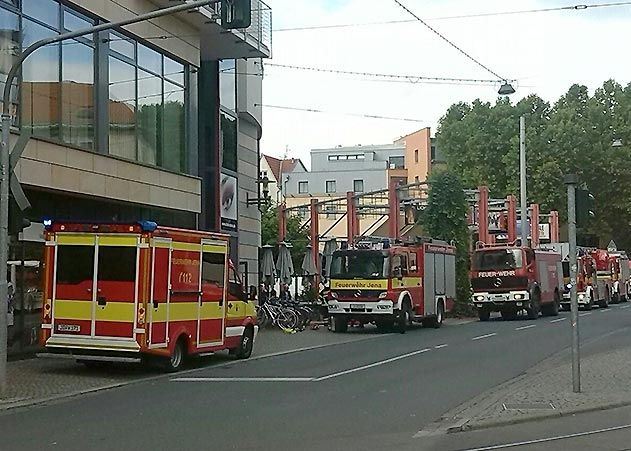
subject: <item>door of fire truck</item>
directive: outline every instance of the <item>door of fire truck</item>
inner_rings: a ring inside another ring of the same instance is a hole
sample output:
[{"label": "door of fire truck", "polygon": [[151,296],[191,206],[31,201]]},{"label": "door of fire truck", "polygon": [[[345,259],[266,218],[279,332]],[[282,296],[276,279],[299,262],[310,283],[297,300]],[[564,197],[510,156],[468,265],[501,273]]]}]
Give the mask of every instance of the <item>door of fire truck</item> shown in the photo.
[{"label": "door of fire truck", "polygon": [[202,270],[200,276],[201,288],[200,292],[198,338],[198,347],[223,345],[225,338],[225,327],[227,291],[227,274],[229,266],[228,257],[228,244],[223,241],[202,241]]},{"label": "door of fire truck", "polygon": [[75,336],[88,338],[112,338],[116,340],[133,340],[135,336],[134,329],[138,298],[138,268],[140,235],[122,234],[111,235],[103,234],[57,233],[55,241],[55,262],[53,292],[52,323],[52,336]]},{"label": "door of fire truck", "polygon": [[171,245],[172,240],[169,238],[153,238],[151,244],[151,298],[147,307],[148,311],[149,327],[149,349],[166,348],[169,326],[169,311],[170,291],[171,257],[172,250]]}]

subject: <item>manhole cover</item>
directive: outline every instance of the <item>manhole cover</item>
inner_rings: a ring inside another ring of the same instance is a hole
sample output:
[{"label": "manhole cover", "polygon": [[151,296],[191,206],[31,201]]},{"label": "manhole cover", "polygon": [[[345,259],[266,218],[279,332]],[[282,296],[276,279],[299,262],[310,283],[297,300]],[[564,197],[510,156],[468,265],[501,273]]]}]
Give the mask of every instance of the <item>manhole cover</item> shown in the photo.
[{"label": "manhole cover", "polygon": [[552,403],[520,403],[516,404],[503,404],[504,410],[554,410],[555,408]]}]

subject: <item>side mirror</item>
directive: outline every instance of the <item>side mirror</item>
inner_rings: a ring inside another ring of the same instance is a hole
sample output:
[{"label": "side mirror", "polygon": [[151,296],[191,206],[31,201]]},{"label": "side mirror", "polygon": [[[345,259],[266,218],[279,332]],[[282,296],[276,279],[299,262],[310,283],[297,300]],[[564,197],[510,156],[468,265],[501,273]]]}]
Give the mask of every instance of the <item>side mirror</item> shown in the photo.
[{"label": "side mirror", "polygon": [[393,271],[395,277],[399,279],[402,279],[403,277],[403,275],[401,267],[395,267]]}]

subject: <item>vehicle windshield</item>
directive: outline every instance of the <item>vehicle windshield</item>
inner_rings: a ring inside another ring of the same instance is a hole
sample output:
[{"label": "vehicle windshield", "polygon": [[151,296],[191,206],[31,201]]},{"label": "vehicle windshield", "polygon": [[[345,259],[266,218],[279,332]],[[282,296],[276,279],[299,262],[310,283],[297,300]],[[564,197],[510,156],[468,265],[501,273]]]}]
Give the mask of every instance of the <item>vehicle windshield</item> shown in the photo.
[{"label": "vehicle windshield", "polygon": [[360,251],[355,250],[351,251],[339,251],[334,253],[331,262],[331,279],[371,279],[387,277],[388,271],[388,261],[387,254],[381,251]]},{"label": "vehicle windshield", "polygon": [[472,263],[472,269],[478,271],[509,270],[519,268],[523,266],[523,255],[521,249],[498,249],[492,250],[477,251],[474,255]]}]

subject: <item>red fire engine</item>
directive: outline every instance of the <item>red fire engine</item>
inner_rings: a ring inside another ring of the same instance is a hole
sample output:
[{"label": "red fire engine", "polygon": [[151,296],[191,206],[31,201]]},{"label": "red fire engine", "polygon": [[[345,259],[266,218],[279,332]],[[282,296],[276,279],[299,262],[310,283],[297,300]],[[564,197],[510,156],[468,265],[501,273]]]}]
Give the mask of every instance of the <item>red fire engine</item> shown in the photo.
[{"label": "red fire engine", "polygon": [[228,257],[228,237],[219,234],[162,227],[150,222],[132,224],[97,224],[49,223],[46,230],[45,285],[41,343],[47,350],[46,355],[70,357],[86,363],[97,361],[159,361],[169,371],[178,371],[187,355],[209,353],[227,349],[238,358],[249,358],[257,330],[255,308],[244,296],[244,290]]},{"label": "red fire engine", "polygon": [[[594,304],[598,304],[600,301],[599,295],[604,293],[604,284],[599,290],[599,280],[596,273],[596,262],[589,252],[587,252],[583,249],[579,249],[577,259],[577,301],[579,308],[590,310]],[[570,310],[571,303],[570,298],[571,281],[570,279],[569,260],[566,258],[563,262],[564,290],[561,304],[562,310]]]},{"label": "red fire engine", "polygon": [[592,249],[589,253],[595,261],[596,269],[597,287],[596,297],[598,305],[603,308],[607,308],[612,300],[613,291],[612,266],[612,260],[608,251],[604,249]]},{"label": "red fire engine", "polygon": [[628,283],[630,274],[629,269],[629,259],[625,252],[609,252],[611,272],[612,288],[612,303],[626,302],[628,299]]},{"label": "red fire engine", "polygon": [[550,250],[505,245],[482,245],[474,252],[472,261],[471,280],[473,291],[473,302],[477,309],[481,321],[489,320],[491,312],[499,311],[504,319],[515,319],[520,310],[525,310],[529,319],[537,319],[540,313],[553,316],[558,314],[562,290],[562,275],[561,254]]},{"label": "red fire engine", "polygon": [[332,257],[328,308],[332,321],[332,327],[335,332],[345,332],[350,320],[362,323],[375,323],[379,329],[389,329],[395,326],[402,334],[412,322],[420,322],[437,328],[441,326],[445,313],[452,308],[456,293],[455,276],[455,248],[442,241],[423,239],[408,243],[379,238],[368,238],[353,247],[336,251]]}]

